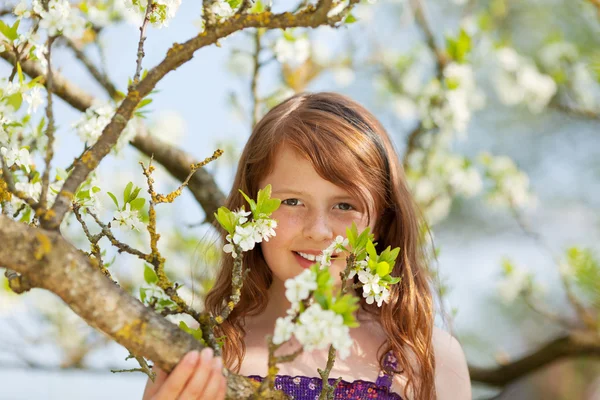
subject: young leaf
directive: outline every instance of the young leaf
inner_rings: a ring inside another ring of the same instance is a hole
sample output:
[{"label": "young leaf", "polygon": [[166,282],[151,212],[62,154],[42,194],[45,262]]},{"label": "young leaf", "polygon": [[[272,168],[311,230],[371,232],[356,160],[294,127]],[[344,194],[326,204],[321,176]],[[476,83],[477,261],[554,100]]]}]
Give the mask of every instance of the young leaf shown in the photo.
[{"label": "young leaf", "polygon": [[366,244],[366,250],[369,256],[370,260],[376,261],[378,260],[378,256],[376,250],[372,241],[368,240]]},{"label": "young leaf", "polygon": [[130,202],[130,206],[132,210],[139,210],[143,207],[145,203],[145,199],[143,198],[136,198]]},{"label": "young leaf", "polygon": [[388,275],[391,270],[390,264],[384,261],[380,262],[378,262],[376,268],[377,275],[379,275],[381,277]]},{"label": "young leaf", "polygon": [[152,284],[158,282],[158,278],[155,272],[151,267],[146,264],[145,266],[144,273],[144,279],[148,284]]},{"label": "young leaf", "polygon": [[117,208],[118,209],[120,209],[119,206],[116,196],[110,192],[108,192],[106,193],[110,196]]},{"label": "young leaf", "polygon": [[130,195],[127,202],[131,202],[136,199],[141,189],[140,187],[136,187]]},{"label": "young leaf", "polygon": [[257,209],[257,205],[255,201],[248,196],[241,190],[239,190],[240,192],[243,196],[250,206],[251,211],[253,215],[253,217],[257,218],[258,216]]},{"label": "young leaf", "polygon": [[123,196],[123,200],[124,204],[128,203],[128,202],[131,192],[133,185],[132,181],[131,183],[130,181],[125,188],[124,191]]}]

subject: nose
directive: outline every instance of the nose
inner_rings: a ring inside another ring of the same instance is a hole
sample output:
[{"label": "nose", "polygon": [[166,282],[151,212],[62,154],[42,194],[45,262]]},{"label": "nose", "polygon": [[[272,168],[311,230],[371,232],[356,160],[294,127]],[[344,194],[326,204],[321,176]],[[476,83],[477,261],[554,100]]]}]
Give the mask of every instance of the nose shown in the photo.
[{"label": "nose", "polygon": [[308,238],[317,243],[333,240],[333,229],[326,213],[315,210],[306,215],[303,232],[305,237]]}]

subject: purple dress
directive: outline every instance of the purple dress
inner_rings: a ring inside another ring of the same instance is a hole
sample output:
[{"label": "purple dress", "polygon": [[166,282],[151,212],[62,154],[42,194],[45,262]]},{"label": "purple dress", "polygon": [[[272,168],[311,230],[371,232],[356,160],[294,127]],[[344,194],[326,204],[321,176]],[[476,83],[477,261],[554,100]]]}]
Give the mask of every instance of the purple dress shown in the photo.
[{"label": "purple dress", "polygon": [[[402,400],[401,396],[391,391],[392,381],[392,376],[384,371],[381,371],[375,382],[360,380],[356,380],[352,382],[340,381],[335,390],[334,400],[357,400],[368,399],[391,400]],[[315,377],[279,375],[275,379],[275,388],[282,391],[292,399],[297,400],[318,400],[322,387],[322,379]],[[392,353],[388,353],[384,362],[385,366],[395,370],[397,366],[397,361]],[[261,383],[264,378],[256,375],[250,375],[249,378]],[[335,378],[330,378],[328,383],[332,384],[335,382]]]}]

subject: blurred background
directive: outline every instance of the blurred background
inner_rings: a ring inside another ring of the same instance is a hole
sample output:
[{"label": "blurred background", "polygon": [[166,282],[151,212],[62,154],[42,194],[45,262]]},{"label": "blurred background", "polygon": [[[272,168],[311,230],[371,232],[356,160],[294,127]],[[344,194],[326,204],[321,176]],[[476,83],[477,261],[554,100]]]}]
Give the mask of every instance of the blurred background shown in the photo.
[{"label": "blurred background", "polygon": [[[600,332],[600,269],[597,256],[600,222],[600,4],[594,0],[375,0],[359,3],[343,26],[266,32],[253,30],[240,32],[196,53],[194,59],[163,79],[135,123],[144,124],[148,134],[181,148],[200,161],[220,147],[225,155],[207,167],[223,193],[229,192],[239,154],[255,121],[271,107],[297,91],[336,91],[349,95],[377,115],[394,140],[416,198],[431,226],[438,258],[431,266],[446,315],[438,324],[453,332],[463,346],[470,366],[495,369],[536,352],[555,339],[574,332]],[[126,350],[90,328],[53,294],[35,289],[23,295],[12,294],[2,274],[0,289],[0,399],[70,399],[141,398],[146,377],[140,372],[110,373],[111,369],[137,368]],[[119,0],[88,0],[80,13],[99,30],[55,45],[53,56],[54,69],[80,89],[109,105],[110,97],[73,52],[77,48],[124,93],[134,70],[140,26]],[[173,204],[157,208],[161,248],[171,280],[185,284],[187,300],[200,310],[202,297],[210,287],[220,253],[214,233],[208,228],[202,208],[187,191]],[[600,363],[597,351],[564,357],[501,385],[473,381],[474,399],[600,399]],[[149,159],[133,147],[125,145],[103,161],[89,185],[99,187],[92,205],[104,222],[123,217],[107,193],[120,197],[129,182],[141,188],[140,197],[147,197],[145,180],[138,162]],[[149,28],[143,67],[150,68],[161,60],[172,43],[185,41],[200,31],[201,3],[184,0],[168,26]],[[66,168],[89,140],[81,123],[91,118],[58,99],[54,107],[58,127],[53,166]],[[142,262],[128,254],[117,254],[106,239],[99,241],[113,277],[136,296],[157,291]],[[147,231],[131,229],[124,222],[117,238],[145,251],[149,248]],[[68,217],[62,232],[78,247],[89,251],[89,244],[74,216]],[[156,187],[164,193],[180,184],[157,164]],[[0,4],[2,20],[11,25],[17,17],[11,12],[17,2]],[[294,8],[294,1],[274,2],[274,12]],[[8,78],[13,66],[2,60],[0,78]],[[45,112],[41,105],[30,122],[34,127]],[[43,165],[41,154],[31,153],[38,165]]]}]

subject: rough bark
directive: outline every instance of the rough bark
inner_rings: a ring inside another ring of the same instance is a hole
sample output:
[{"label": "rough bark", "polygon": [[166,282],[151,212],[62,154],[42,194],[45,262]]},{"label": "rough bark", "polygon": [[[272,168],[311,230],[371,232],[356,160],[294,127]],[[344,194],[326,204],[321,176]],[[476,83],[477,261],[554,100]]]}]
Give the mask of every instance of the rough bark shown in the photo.
[{"label": "rough bark", "polygon": [[[171,371],[183,356],[191,350],[201,350],[202,344],[157,313],[145,306],[106,277],[88,257],[72,245],[57,232],[35,228],[0,215],[0,266],[11,269],[27,277],[33,287],[49,290],[59,296],[68,306],[91,326],[105,334],[135,354],[150,359],[164,371]],[[247,398],[253,393],[254,385],[246,378],[227,372],[229,389],[228,398]]]}]

